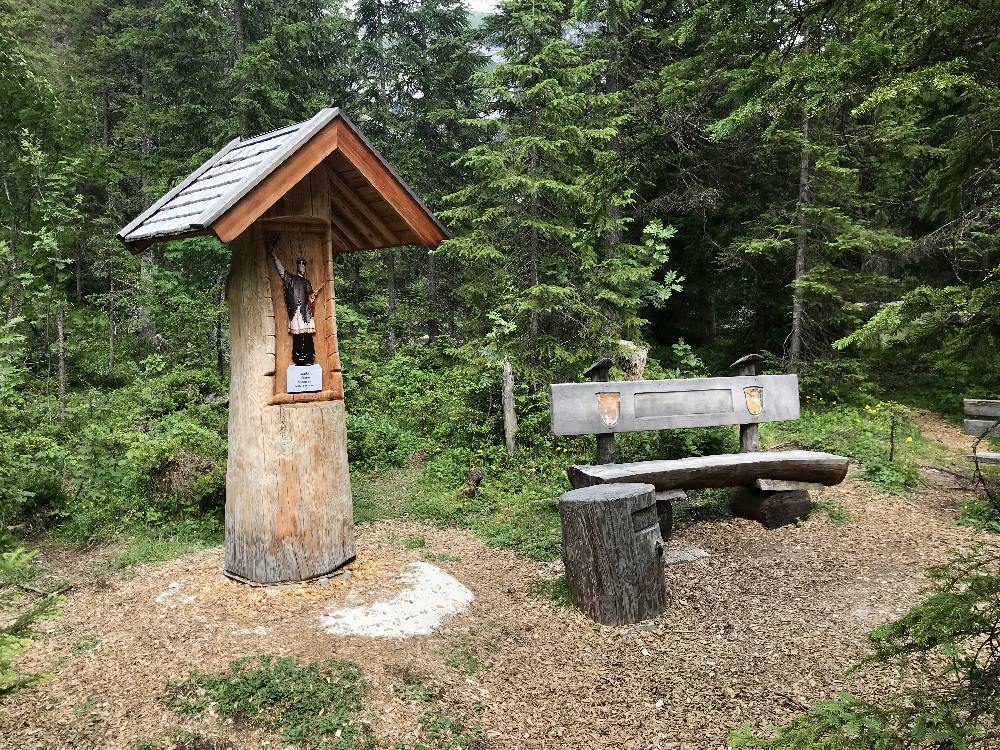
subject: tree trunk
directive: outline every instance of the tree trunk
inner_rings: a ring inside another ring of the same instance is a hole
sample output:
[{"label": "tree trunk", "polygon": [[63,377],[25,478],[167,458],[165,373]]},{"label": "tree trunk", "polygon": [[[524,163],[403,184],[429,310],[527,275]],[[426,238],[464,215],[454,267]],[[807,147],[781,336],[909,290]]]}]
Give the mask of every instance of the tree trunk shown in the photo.
[{"label": "tree trunk", "polygon": [[57,303],[56,309],[58,360],[58,390],[59,422],[65,421],[66,407],[66,377],[65,344],[64,328],[65,324],[64,303],[61,301]]},{"label": "tree trunk", "polygon": [[440,332],[440,327],[438,318],[437,291],[437,272],[435,258],[432,251],[428,251],[427,282],[427,290],[429,315],[427,323],[428,342],[433,342]]},{"label": "tree trunk", "polygon": [[232,243],[232,265],[226,294],[230,309],[231,371],[229,428],[229,459],[227,464],[225,571],[235,578],[264,583],[307,579],[331,572],[355,556],[351,492],[348,470],[344,401],[340,399],[273,405],[275,364],[275,314],[263,237],[257,226],[252,226]]},{"label": "tree trunk", "polygon": [[796,252],[793,293],[792,326],[788,354],[788,372],[797,372],[802,355],[803,341],[803,322],[805,310],[804,290],[799,283],[807,271],[806,257],[808,242],[808,218],[807,211],[810,198],[810,177],[811,155],[809,130],[810,120],[808,112],[803,110],[801,125],[801,134],[802,142],[800,156],[799,188],[796,220],[797,230]]},{"label": "tree trunk", "polygon": [[[540,280],[539,269],[539,239],[537,230],[533,225],[530,231],[529,256],[530,266],[529,270],[531,287],[538,286]],[[537,338],[540,328],[538,311],[532,308],[530,312],[529,328],[532,338]],[[539,214],[539,207],[537,193],[533,193],[530,202],[530,214],[532,218],[537,218]],[[530,172],[533,176],[537,168],[538,155],[537,148],[532,147],[529,163],[530,167]]]},{"label": "tree trunk", "polygon": [[[153,281],[153,267],[155,263],[154,246],[150,245],[142,253],[140,257],[139,290],[139,304],[135,307],[139,332],[147,342],[154,346],[158,344],[158,335],[152,315],[146,303],[151,296]],[[149,175],[149,156],[153,153],[154,144],[150,132],[145,132],[142,140],[141,150],[144,157],[142,168],[142,200],[147,201],[151,183]],[[144,68],[141,75],[141,96],[147,109],[151,109],[149,90],[150,85],[148,70]]]},{"label": "tree trunk", "polygon": [[16,258],[13,258],[8,266],[7,274],[9,278],[14,279],[10,287],[10,295],[7,312],[7,320],[8,322],[19,316],[21,312],[23,303],[23,288],[20,283],[16,280],[16,274],[20,266]]},{"label": "tree trunk", "polygon": [[[611,96],[620,92],[620,77],[621,59],[619,25],[618,20],[613,17],[615,11],[609,11],[609,17],[607,23],[606,40],[610,48],[607,58],[605,78],[605,92]],[[622,231],[617,225],[611,227],[606,234],[605,258],[611,259],[616,255],[617,249],[622,240]],[[615,158],[614,165],[618,166],[617,159],[621,149],[620,139],[616,130],[615,134],[608,143],[608,150]],[[608,216],[611,221],[616,222],[621,218],[621,210],[619,206],[611,205]],[[614,177],[618,177],[620,173],[616,171]]]},{"label": "tree trunk", "polygon": [[[216,358],[217,370],[220,377],[224,377],[225,373],[225,356],[221,314],[217,313],[216,318],[213,324],[213,340]],[[223,278],[220,274],[216,281],[219,288],[219,303],[225,302],[225,287]]]},{"label": "tree trunk", "polygon": [[393,356],[396,352],[397,348],[397,340],[395,327],[397,310],[395,255],[394,250],[389,250],[386,257],[387,269],[387,343],[389,356]]},{"label": "tree trunk", "polygon": [[116,323],[112,313],[109,313],[109,342],[108,365],[109,372],[115,370],[116,360]]},{"label": "tree trunk", "polygon": [[143,251],[140,258],[140,300],[136,310],[138,329],[143,338],[151,345],[157,346],[159,342],[158,332],[146,301],[150,297],[153,284],[153,274],[152,269],[155,262],[155,258],[152,247]]},{"label": "tree trunk", "polygon": [[78,243],[75,250],[75,300],[79,303],[82,299],[82,248]]},{"label": "tree trunk", "polygon": [[514,382],[512,368],[509,359],[505,358],[502,367],[502,392],[504,435],[507,450],[510,455],[514,454],[516,446],[517,423],[514,398]]},{"label": "tree trunk", "polygon": [[233,17],[234,50],[236,57],[240,57],[245,53],[246,45],[246,8],[244,0],[232,0],[231,9]]},{"label": "tree trunk", "polygon": [[115,290],[113,273],[111,271],[111,264],[109,261],[108,274],[109,304],[108,314],[109,332],[109,337],[108,368],[109,372],[114,370],[116,362],[116,337],[117,331],[115,317],[115,299],[114,294]]}]

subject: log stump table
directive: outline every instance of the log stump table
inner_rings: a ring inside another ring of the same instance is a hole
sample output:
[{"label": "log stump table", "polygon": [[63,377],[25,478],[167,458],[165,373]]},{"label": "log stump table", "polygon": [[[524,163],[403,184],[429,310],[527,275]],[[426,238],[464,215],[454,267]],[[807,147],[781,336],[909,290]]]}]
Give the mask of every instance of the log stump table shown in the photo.
[{"label": "log stump table", "polygon": [[568,582],[574,603],[595,621],[608,625],[630,624],[653,618],[666,609],[667,596],[663,562],[664,539],[660,529],[663,523],[669,524],[670,505],[657,504],[654,487],[649,484],[625,483],[600,485],[573,490],[561,496],[559,506],[562,529],[562,554]]}]

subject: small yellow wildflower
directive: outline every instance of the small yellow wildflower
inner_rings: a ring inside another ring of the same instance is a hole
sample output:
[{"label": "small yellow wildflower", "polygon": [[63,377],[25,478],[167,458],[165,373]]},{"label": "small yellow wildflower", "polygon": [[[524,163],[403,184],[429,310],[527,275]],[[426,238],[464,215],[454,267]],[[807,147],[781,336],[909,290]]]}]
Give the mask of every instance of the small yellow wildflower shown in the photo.
[{"label": "small yellow wildflower", "polygon": [[907,444],[908,443],[912,443],[913,442],[913,438],[910,436],[909,435],[906,439]]}]

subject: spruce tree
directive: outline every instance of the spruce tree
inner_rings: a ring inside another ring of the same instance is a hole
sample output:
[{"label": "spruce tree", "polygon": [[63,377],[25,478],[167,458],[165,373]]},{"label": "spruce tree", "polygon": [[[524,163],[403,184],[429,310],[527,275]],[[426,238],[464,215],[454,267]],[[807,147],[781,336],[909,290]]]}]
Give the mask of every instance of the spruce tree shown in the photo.
[{"label": "spruce tree", "polygon": [[617,199],[608,193],[604,172],[614,161],[607,148],[616,133],[615,96],[601,92],[602,61],[588,60],[580,47],[566,37],[569,6],[559,0],[540,2],[512,0],[501,4],[490,38],[499,50],[500,62],[480,76],[490,116],[474,122],[483,134],[483,143],[470,149],[460,161],[470,172],[471,185],[449,197],[455,207],[445,214],[467,230],[447,246],[447,253],[467,265],[468,272],[459,291],[469,310],[476,311],[471,336],[492,340],[493,350],[519,360],[530,376],[545,380],[553,370],[571,372],[582,362],[608,350],[622,335],[635,332],[642,298],[662,297],[677,280],[671,277],[666,287],[649,283],[653,271],[666,260],[660,236],[622,253],[621,258],[603,263],[598,248],[610,227],[619,228],[623,220],[612,212]]}]

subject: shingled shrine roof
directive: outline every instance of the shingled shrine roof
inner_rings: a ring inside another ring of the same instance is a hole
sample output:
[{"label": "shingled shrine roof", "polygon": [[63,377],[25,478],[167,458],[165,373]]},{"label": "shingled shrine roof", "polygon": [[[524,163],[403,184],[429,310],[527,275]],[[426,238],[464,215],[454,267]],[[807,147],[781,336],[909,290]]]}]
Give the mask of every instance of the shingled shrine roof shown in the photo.
[{"label": "shingled shrine roof", "polygon": [[211,233],[226,243],[232,240],[311,170],[324,163],[330,174],[334,229],[340,251],[417,244],[435,246],[448,235],[441,224],[339,108],[327,108],[309,120],[247,139],[235,138],[121,230],[117,237],[135,250],[154,242]]}]

